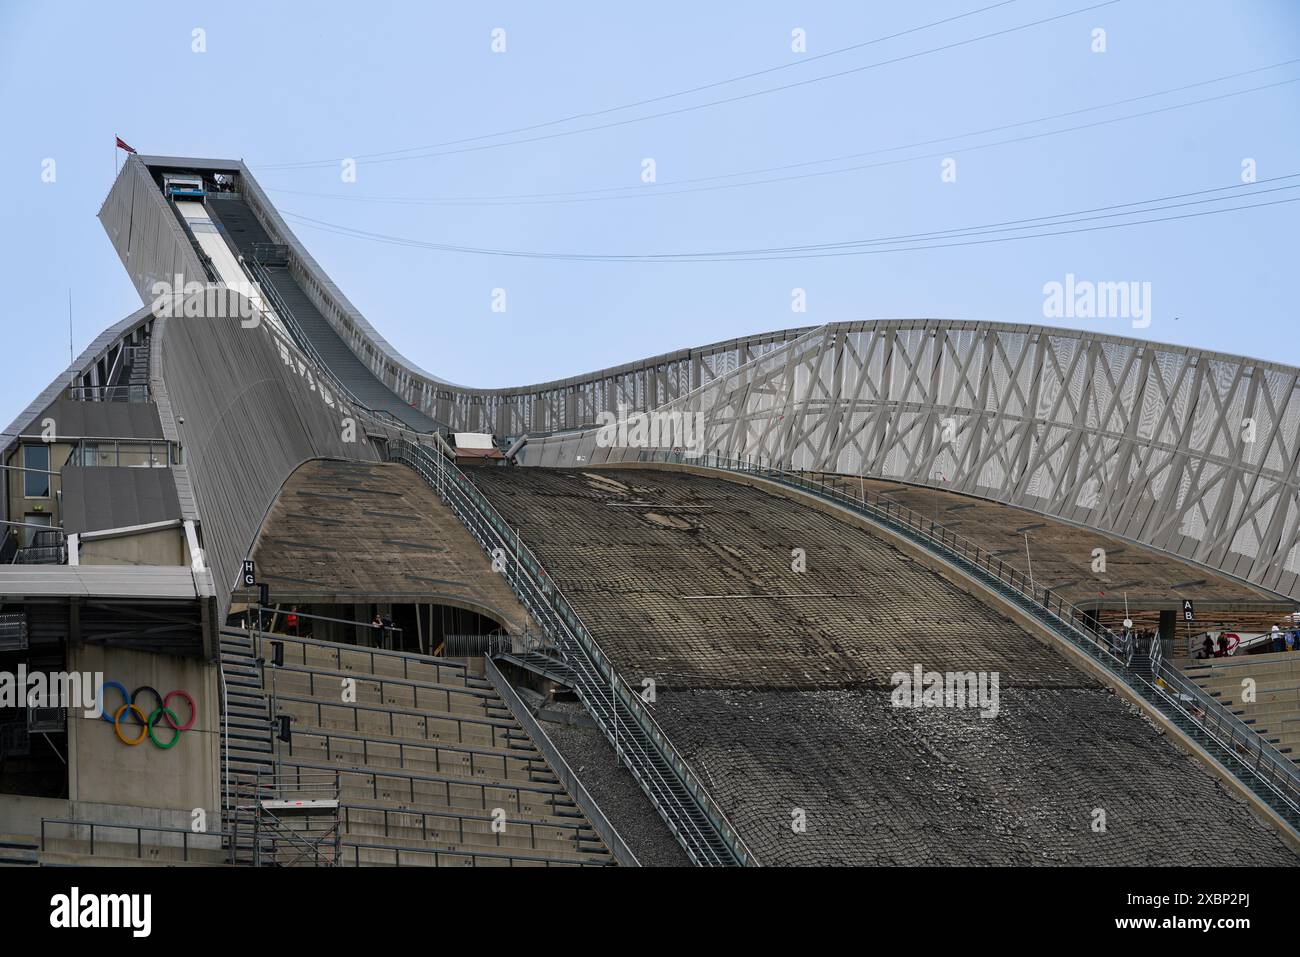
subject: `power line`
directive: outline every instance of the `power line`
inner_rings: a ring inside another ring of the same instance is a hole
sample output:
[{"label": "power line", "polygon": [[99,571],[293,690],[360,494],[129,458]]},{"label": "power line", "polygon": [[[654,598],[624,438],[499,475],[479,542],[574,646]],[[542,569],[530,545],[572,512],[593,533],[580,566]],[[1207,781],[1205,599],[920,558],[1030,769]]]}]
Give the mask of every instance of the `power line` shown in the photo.
[{"label": "power line", "polygon": [[[866,246],[895,242],[958,237],[1006,231],[1003,227],[1027,229],[1036,224],[1043,228],[1061,224],[1048,221],[1055,220],[1076,222],[1130,215],[1137,215],[1157,209],[1169,209],[1183,206],[1219,202],[1237,197],[1230,196],[1199,200],[1194,203],[1178,203],[1157,207],[1152,204],[1234,190],[1248,190],[1247,195],[1270,193],[1285,189],[1300,188],[1300,184],[1263,190],[1254,187],[1300,178],[1300,173],[1293,173],[1256,181],[1162,196],[1146,200],[1115,204],[1065,213],[1003,221],[989,224],[881,237],[876,239],[817,244],[806,247],[780,247],[784,249],[816,248],[820,249],[844,246]],[[1128,209],[1129,213],[1118,213],[1112,211]],[[1110,214],[1105,216],[1089,215],[1097,213]],[[748,250],[747,252],[761,252],[764,250]],[[1152,207],[1149,209],[1139,209],[1134,207]]]},{"label": "power line", "polygon": [[[1018,0],[999,0],[999,2],[892,34],[857,43],[819,54],[804,57],[798,61],[779,65],[677,91],[598,110],[583,112],[540,123],[469,137],[416,147],[411,147],[360,155],[355,159],[370,159],[450,146],[532,131],[583,119],[589,119],[701,92],[784,70],[802,66],[815,61],[839,55],[977,15],[1013,3]],[[295,162],[258,167],[262,169],[296,168],[302,164]],[[303,161],[308,163],[331,164],[338,163],[338,158],[327,160]]]},{"label": "power line", "polygon": [[[1254,183],[1212,188],[1140,201],[1012,221],[893,236],[839,242],[766,248],[659,254],[616,254],[560,253],[496,249],[431,242],[371,232],[283,211],[283,215],[302,225],[348,237],[399,246],[465,254],[552,260],[595,262],[686,262],[761,261],[771,259],[816,258],[845,255],[865,255],[985,244],[1086,232],[1177,220],[1284,204],[1300,200],[1296,197],[1175,215],[1043,232],[1059,226],[1070,227],[1097,220],[1136,216],[1192,206],[1199,206],[1300,188],[1300,183],[1266,189],[1250,189],[1261,185],[1300,178],[1299,172]],[[1240,189],[1249,190],[1242,196],[1221,196],[1159,206],[1168,200]],[[951,239],[967,239],[1014,232],[1019,234],[974,239],[969,242],[945,242]],[[1106,212],[1128,207],[1129,212]]]},{"label": "power line", "polygon": [[[840,71],[734,96],[631,118],[535,136],[443,150],[441,146],[469,142],[465,140],[408,148],[409,155],[394,155],[383,153],[360,154],[350,158],[367,161],[372,165],[438,157],[532,143],[634,124],[747,100],[914,59],[1006,35],[1116,4],[1123,0],[1106,0],[1100,3],[905,55]],[[334,159],[253,166],[259,170],[325,168],[336,166],[341,158]],[[477,140],[508,134],[496,133],[473,138]]]},{"label": "power line", "polygon": [[[1300,202],[1300,197],[1288,198],[1215,210],[1203,210],[1198,212],[1076,229],[1070,229],[965,242],[882,249],[866,249],[829,253],[753,257],[753,261],[761,261],[769,259],[789,259],[832,258],[848,255],[869,255],[873,254],[949,248],[1042,238],[1079,233],[1086,233],[1163,222],[1175,221],[1238,211]],[[715,261],[746,261],[739,257],[730,259],[720,259]],[[700,259],[688,261],[701,262],[710,260]]]},{"label": "power line", "polygon": [[[740,188],[880,168],[948,155],[952,150],[907,157],[888,161],[743,182],[675,189],[671,187],[801,168],[888,153],[1003,131],[1172,94],[1269,70],[1300,63],[1300,57],[1286,61],[1111,102],[989,128],[851,154],[778,166],[678,180],[652,186],[637,185],[562,192],[510,195],[495,197],[369,197],[268,187],[268,191],[282,194],[383,205],[486,206],[515,206],[550,205],[666,196]],[[955,149],[965,153],[1083,130],[1233,98],[1300,82],[1300,76],[1272,83],[1116,117]]]}]

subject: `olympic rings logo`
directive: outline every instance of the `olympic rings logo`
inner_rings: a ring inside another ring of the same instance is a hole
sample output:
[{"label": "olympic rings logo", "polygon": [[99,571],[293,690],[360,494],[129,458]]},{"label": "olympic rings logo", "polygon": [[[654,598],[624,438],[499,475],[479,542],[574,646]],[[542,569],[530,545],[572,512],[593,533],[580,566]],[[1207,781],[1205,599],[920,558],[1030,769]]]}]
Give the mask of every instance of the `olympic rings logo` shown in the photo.
[{"label": "olympic rings logo", "polygon": [[[151,686],[141,686],[128,694],[126,687],[118,681],[105,681],[103,687],[105,692],[110,688],[117,689],[124,703],[111,713],[106,700],[100,716],[103,721],[113,724],[115,732],[120,741],[129,746],[138,746],[147,738],[158,748],[166,750],[176,746],[182,733],[193,726],[197,713],[194,700],[190,694],[182,690],[173,690],[164,696]],[[188,703],[190,714],[184,725],[170,705],[177,697]],[[129,715],[133,717],[140,733],[133,738],[123,732],[123,718]],[[155,733],[161,720],[173,733],[172,738],[164,744]],[[142,695],[151,695],[157,706],[152,712],[148,712],[138,704]]]}]

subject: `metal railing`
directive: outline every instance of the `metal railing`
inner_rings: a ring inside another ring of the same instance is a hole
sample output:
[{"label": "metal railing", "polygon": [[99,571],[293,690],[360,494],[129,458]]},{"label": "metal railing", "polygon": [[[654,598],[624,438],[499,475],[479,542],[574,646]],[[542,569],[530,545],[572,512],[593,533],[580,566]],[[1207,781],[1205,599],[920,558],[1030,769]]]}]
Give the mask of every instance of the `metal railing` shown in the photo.
[{"label": "metal railing", "polygon": [[485,660],[485,673],[519,723],[529,735],[565,788],[619,863],[625,866],[640,866],[640,862],[596,801],[572,769],[510,683],[504,677],[491,657],[487,656]]},{"label": "metal railing", "polygon": [[270,242],[266,243],[256,242],[252,244],[253,262],[259,265],[287,266],[289,262],[289,248],[286,244]]},{"label": "metal railing", "polygon": [[[467,844],[466,836],[476,832],[466,830],[466,821],[489,826],[487,833],[492,835],[493,847],[504,848],[502,840],[506,832],[489,827],[497,822],[514,831],[528,831],[529,850],[542,852],[546,849],[538,846],[538,840],[549,840],[538,836],[538,830],[548,831],[571,832],[573,836],[560,839],[558,843],[572,842],[575,850],[582,850],[578,843],[581,832],[588,829],[588,825],[559,819],[547,820],[506,817],[487,814],[473,814],[452,808],[434,810],[415,808],[402,808],[381,804],[366,804],[350,802],[342,805],[341,810],[345,831],[351,831],[353,816],[360,818],[366,815],[380,816],[384,838],[393,838],[391,831],[403,828],[413,830],[415,826],[402,823],[406,819],[419,818],[420,840],[429,841],[430,819],[434,821],[433,831],[442,830],[438,821],[454,821],[457,843]],[[358,825],[363,826],[369,822],[359,820]]]},{"label": "metal railing", "polygon": [[[372,748],[381,753],[396,750],[396,767],[411,770],[420,770],[413,765],[417,761],[432,762],[434,774],[442,774],[467,768],[471,777],[499,769],[502,779],[509,779],[512,763],[527,766],[534,758],[526,751],[503,752],[499,749],[456,743],[442,742],[427,738],[422,742],[398,740],[379,740],[365,733],[318,727],[297,727],[283,752],[287,758],[295,758],[295,744],[299,754],[313,755],[323,752],[328,760],[341,761],[360,752],[362,765],[370,765]],[[312,739],[324,743],[321,747],[304,746],[298,739]],[[391,753],[384,753],[383,757],[392,759]]]},{"label": "metal railing", "polygon": [[[113,824],[76,819],[52,818],[42,818],[40,829],[40,847],[42,852],[46,852],[47,826],[65,826],[71,828],[87,828],[89,855],[96,855],[96,831],[127,831],[135,833],[136,857],[142,860],[145,847],[159,850],[178,847],[173,843],[158,843],[144,844],[143,837],[145,833],[180,835],[181,861],[190,862],[191,841],[198,839],[211,846],[203,849],[212,851],[214,856],[221,854],[219,842],[229,836],[224,832],[194,832],[191,828],[147,825]],[[73,835],[69,840],[80,840]],[[106,842],[113,845],[121,842]]]},{"label": "metal railing", "polygon": [[143,403],[150,401],[150,389],[148,384],[119,384],[106,386],[70,386],[66,394],[68,398],[78,401],[85,401]]},{"label": "metal railing", "polygon": [[[464,674],[466,667],[464,663],[434,659],[428,656],[386,648],[326,641],[318,639],[271,632],[252,632],[236,628],[223,627],[222,633],[235,637],[251,639],[253,651],[265,654],[264,646],[268,643],[279,642],[298,646],[300,650],[298,657],[303,665],[309,665],[307,648],[315,648],[332,653],[337,667],[342,671],[344,654],[364,655],[369,658],[368,673],[379,674],[374,664],[377,658],[394,659],[402,664],[402,678],[410,679],[410,668],[411,664],[438,668],[441,681],[441,668]],[[370,624],[354,622],[368,628],[375,628]],[[323,619],[335,622],[342,619]],[[314,618],[323,618],[323,616],[310,616]]]},{"label": "metal railing", "polygon": [[65,465],[77,467],[149,467],[162,468],[180,464],[180,454],[177,444],[166,440],[84,438],[77,442]]},{"label": "metal railing", "polygon": [[62,529],[47,529],[33,532],[29,544],[19,548],[14,560],[14,564],[31,565],[66,565],[68,559],[66,534]]},{"label": "metal railing", "polygon": [[[351,766],[339,768],[330,763],[296,759],[282,769],[282,775],[286,782],[295,775],[337,772],[341,777],[341,790],[349,792],[360,790],[368,792],[372,800],[379,801],[383,790],[391,797],[398,787],[394,782],[406,782],[405,793],[412,805],[422,800],[422,792],[440,792],[437,797],[449,807],[459,806],[456,801],[473,800],[463,792],[476,790],[480,810],[490,810],[501,805],[503,795],[513,795],[516,809],[524,805],[524,795],[535,797],[538,803],[553,812],[569,802],[562,788],[515,781],[493,781],[473,780],[461,776],[417,771],[397,767],[371,768]],[[364,779],[367,783],[352,784],[352,778]]]},{"label": "metal railing", "polygon": [[[489,555],[505,563],[506,579],[522,603],[542,626],[575,673],[575,691],[614,748],[620,761],[626,765],[694,863],[704,866],[757,865],[758,861],[707,789],[655,720],[640,695],[617,672],[577,614],[546,573],[540,561],[464,473],[439,452],[401,440],[389,449],[390,458],[414,468],[449,506]],[[646,752],[637,735],[643,736],[651,750]],[[689,807],[676,794],[684,791]]]},{"label": "metal railing", "polygon": [[293,676],[300,679],[306,675],[309,696],[315,696],[317,680],[325,681],[327,688],[332,682],[336,691],[338,680],[348,678],[354,681],[356,686],[377,685],[379,697],[384,698],[386,688],[402,688],[411,691],[413,701],[417,692],[424,691],[444,695],[447,703],[447,710],[451,710],[453,695],[471,699],[472,703],[486,707],[494,695],[488,692],[463,685],[447,684],[341,670],[337,671],[328,670],[315,665],[300,666],[286,664],[275,669],[277,673],[284,676]]},{"label": "metal railing", "polygon": [[1100,625],[1095,618],[1010,566],[984,548],[923,515],[864,488],[828,482],[824,473],[794,472],[755,460],[731,459],[715,452],[694,458],[672,451],[642,449],[632,461],[674,464],[748,475],[777,483],[839,505],[912,540],[1012,599],[1029,613],[1104,665],[1109,671],[1170,715],[1180,716],[1237,760],[1248,776],[1289,809],[1294,823],[1300,823],[1300,768],[1176,668],[1164,662],[1157,637],[1150,648],[1151,675],[1149,679],[1133,670],[1133,637],[1117,634]]},{"label": "metal railing", "polygon": [[245,260],[257,283],[259,289],[296,343],[314,364],[320,374],[327,378],[332,387],[360,411],[391,427],[414,434],[420,434],[408,426],[390,412],[369,407],[340,379],[316,349],[298,321],[279,293],[264,266],[258,261]]},{"label": "metal railing", "polygon": [[342,847],[351,849],[351,852],[352,866],[361,866],[360,854],[362,850],[392,852],[392,865],[381,862],[366,862],[372,866],[401,866],[402,855],[432,857],[434,866],[449,866],[445,861],[456,863],[467,858],[472,866],[478,866],[477,862],[481,860],[498,862],[505,861],[507,866],[513,866],[516,861],[525,862],[526,866],[565,867],[569,866],[586,867],[608,867],[607,860],[561,860],[551,857],[501,851],[485,851],[466,849],[439,849],[388,845],[372,842],[345,840]]},{"label": "metal railing", "polygon": [[0,650],[6,651],[25,650],[28,646],[28,630],[26,614],[20,613],[13,613],[11,614],[0,614]]},{"label": "metal railing", "polygon": [[322,642],[311,637],[272,629],[290,627],[289,618],[298,619],[295,626],[301,631],[303,622],[318,621],[352,626],[357,632],[371,635],[381,642],[380,646],[373,649],[369,646],[353,645],[345,646],[364,651],[372,651],[382,654],[402,654],[390,648],[395,638],[400,642],[405,630],[397,625],[362,621],[309,613],[299,610],[295,604],[286,609],[283,602],[273,605],[261,605],[256,601],[248,601],[245,610],[249,618],[255,623],[260,623],[262,627],[255,631],[227,628],[230,633],[258,641],[264,639],[323,644],[330,647],[341,643],[334,642]]},{"label": "metal railing", "polygon": [[[464,743],[464,725],[490,728],[490,742],[493,747],[509,746],[510,741],[506,732],[511,730],[510,723],[504,719],[468,716],[452,712],[437,712],[426,709],[403,708],[398,706],[324,700],[285,693],[278,693],[277,703],[305,706],[316,709],[316,726],[323,726],[323,709],[349,709],[353,716],[353,731],[359,733],[361,713],[374,714],[387,717],[389,722],[389,737],[398,736],[396,718],[412,718],[424,720],[426,740],[434,740],[430,724],[434,722],[455,723],[457,727],[457,741]],[[503,742],[498,745],[497,737],[499,731]]]}]

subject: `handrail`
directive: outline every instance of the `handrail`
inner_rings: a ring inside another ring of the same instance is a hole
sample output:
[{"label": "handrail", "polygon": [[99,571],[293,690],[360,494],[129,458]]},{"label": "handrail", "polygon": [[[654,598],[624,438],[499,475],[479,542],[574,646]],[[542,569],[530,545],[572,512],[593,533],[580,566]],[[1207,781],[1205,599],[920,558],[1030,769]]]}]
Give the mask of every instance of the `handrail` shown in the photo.
[{"label": "handrail", "polygon": [[313,345],[295,316],[279,294],[262,264],[253,260],[245,260],[257,283],[259,290],[270,302],[276,314],[283,322],[298,346],[302,349],[317,367],[320,373],[327,377],[336,390],[347,397],[350,402],[360,410],[381,421],[388,420],[385,424],[400,430],[420,434],[386,410],[374,409],[366,405],[352,391],[333,371]]},{"label": "handrail", "polygon": [[[350,825],[351,812],[380,813],[384,817],[385,837],[391,836],[387,833],[389,817],[420,817],[422,830],[427,828],[427,820],[431,818],[457,821],[462,828],[465,821],[484,823],[502,822],[506,825],[529,829],[533,848],[536,849],[536,829],[541,828],[557,831],[572,831],[576,843],[577,835],[590,828],[589,824],[569,819],[555,818],[534,819],[484,814],[476,814],[453,807],[437,809],[404,807],[382,804],[369,804],[347,801],[340,804],[340,811],[346,825]],[[501,835],[497,833],[493,835],[498,841]]]},{"label": "handrail", "polygon": [[132,403],[144,403],[150,401],[150,388],[148,382],[139,384],[121,384],[94,386],[69,386],[66,391],[66,397],[75,401],[114,401],[116,396],[126,396],[126,401]]},{"label": "handrail", "polygon": [[[737,830],[643,703],[640,695],[620,676],[574,610],[547,575],[541,562],[464,473],[441,453],[402,440],[389,450],[390,458],[413,467],[439,493],[488,553],[514,559],[507,563],[507,582],[544,628],[554,627],[556,643],[568,658],[564,639],[570,639],[592,663],[601,685],[589,688],[577,667],[579,697],[590,698],[604,706],[607,694],[616,727],[609,729],[592,701],[583,700],[606,736],[615,743],[618,752],[678,838],[687,854],[699,864],[725,864],[733,862],[720,859],[698,860],[692,840],[707,848],[709,837],[699,832],[688,814],[683,814],[682,822],[697,832],[688,836],[678,832],[680,826],[654,796],[651,782],[641,779],[640,773],[623,752],[636,742],[619,743],[618,706],[631,715],[660,758],[664,762],[738,864],[755,867],[759,862]],[[671,783],[658,781],[667,793]]]},{"label": "handrail", "polygon": [[732,459],[715,452],[693,458],[666,450],[640,450],[634,461],[679,464],[755,476],[820,497],[921,542],[923,546],[984,579],[1009,590],[1034,615],[1074,644],[1082,646],[1129,686],[1147,694],[1181,716],[1235,757],[1262,786],[1274,793],[1300,821],[1300,768],[1173,666],[1165,663],[1156,639],[1150,652],[1151,676],[1150,680],[1130,668],[1133,655],[1131,635],[1118,635],[1049,589],[1040,587],[977,544],[910,509],[859,487],[857,497],[826,483],[824,473],[814,480],[809,473],[792,471],[749,460]]},{"label": "handrail", "polygon": [[[397,458],[416,469],[448,502],[454,511],[489,553],[504,552],[502,546],[508,544],[509,529],[502,521],[501,528],[492,527],[490,518],[499,518],[484,498],[480,503],[468,492],[470,488],[481,499],[481,495],[460,471],[443,473],[447,464],[425,453],[421,462],[418,451],[415,460],[405,458],[406,449],[398,448]],[[672,786],[650,760],[649,768],[658,780],[653,782],[642,776],[634,762],[628,760],[627,765],[681,842],[688,855],[699,863],[724,863],[709,846],[709,840],[672,792]],[[527,565],[520,542],[515,541],[515,577],[506,576],[523,602],[544,625],[548,620],[557,631],[566,628],[554,605],[553,589],[538,581],[546,575],[534,558],[535,572]],[[589,682],[576,689],[606,735],[618,748],[620,744],[617,708],[619,701],[617,678],[610,668],[609,684],[602,677],[598,687],[592,689]],[[683,825],[695,831],[688,838],[682,835],[668,808],[661,805],[653,793],[653,784],[660,785],[664,802],[670,798],[677,803]],[[606,688],[610,691],[611,712],[616,729],[612,733],[601,718]],[[692,839],[716,858],[701,862],[691,848]],[[671,759],[660,749],[659,758],[668,763],[669,773],[676,775],[681,785],[681,773],[672,769]],[[643,720],[638,720],[642,732],[655,743]],[[436,471],[431,476],[425,468],[431,465]],[[582,670],[579,666],[574,672],[581,677]],[[501,543],[494,549],[493,541]]]},{"label": "handrail", "polygon": [[412,803],[416,800],[414,787],[417,782],[478,789],[482,808],[488,808],[487,791],[495,791],[515,794],[516,805],[521,804],[523,794],[542,796],[543,802],[554,808],[558,796],[567,796],[562,788],[515,781],[494,781],[476,780],[448,774],[420,772],[404,768],[387,767],[383,768],[368,768],[350,765],[336,765],[297,759],[284,770],[286,778],[296,771],[300,774],[304,768],[311,773],[336,770],[343,776],[355,776],[370,779],[371,788],[377,800],[381,778],[394,778],[407,781],[410,786]]},{"label": "handrail", "polygon": [[485,673],[519,723],[529,735],[565,788],[619,863],[625,866],[640,866],[640,862],[596,801],[572,769],[510,683],[503,676],[491,656],[484,656]]},{"label": "handrail", "polygon": [[[65,818],[48,818],[42,817],[40,829],[40,851],[45,852],[47,825],[59,825],[89,828],[89,852],[92,857],[95,853],[95,829],[136,831],[137,859],[143,858],[143,832],[181,834],[182,861],[189,862],[190,838],[227,839],[230,835],[224,831],[206,831],[194,832],[191,828],[127,824],[111,824],[86,820]],[[175,847],[176,845],[155,844],[150,847]],[[220,850],[219,846],[210,849]]]},{"label": "handrail", "polygon": [[[310,646],[336,652],[336,661],[341,666],[342,653],[369,654],[373,674],[375,657],[400,659],[403,663],[403,677],[409,677],[409,667],[410,663],[423,664],[465,672],[468,667],[463,663],[410,652],[336,642],[272,632],[259,632],[255,634],[251,631],[224,625],[220,630],[223,635],[252,639],[254,649],[262,642],[278,641],[303,646],[302,663],[306,664],[306,647]],[[357,623],[372,627],[369,623]]]},{"label": "handrail", "polygon": [[[340,731],[336,729],[317,726],[295,728],[293,738],[324,739],[324,752],[332,759],[334,742],[360,742],[363,764],[369,764],[369,753],[371,745],[384,749],[397,748],[398,767],[406,768],[407,751],[434,752],[434,773],[443,773],[444,752],[454,755],[469,755],[468,764],[471,776],[477,775],[477,768],[500,759],[504,774],[508,774],[509,762],[529,763],[536,760],[528,751],[506,747],[484,747],[457,742],[446,742],[426,737],[423,741],[395,736],[380,738],[368,733]],[[288,743],[287,755],[294,757],[294,740]],[[321,749],[299,748],[308,753]],[[493,759],[489,763],[482,759]]]},{"label": "handrail", "polygon": [[525,861],[533,865],[540,864],[547,867],[558,866],[599,867],[609,866],[606,860],[565,860],[534,854],[517,854],[501,851],[460,850],[398,846],[369,842],[346,840],[341,841],[341,847],[354,849],[353,866],[360,866],[360,849],[393,851],[393,866],[400,866],[401,854],[434,856],[434,866],[439,866],[441,858],[469,858],[477,866],[477,859],[511,861]]},{"label": "handrail", "polygon": [[385,685],[435,692],[446,696],[449,703],[453,694],[483,702],[490,701],[494,695],[487,691],[467,686],[380,675],[372,673],[368,674],[341,670],[336,671],[309,665],[295,665],[286,663],[275,670],[281,675],[308,676],[309,695],[315,695],[316,676],[324,679],[349,678],[358,684],[373,684],[379,686],[379,695],[383,696]]},{"label": "handrail", "polygon": [[458,742],[464,743],[463,725],[491,728],[492,747],[496,747],[496,732],[512,730],[511,723],[508,719],[465,715],[452,712],[432,712],[427,709],[403,708],[395,705],[365,704],[353,702],[337,702],[279,692],[277,702],[309,705],[315,707],[317,714],[317,727],[322,727],[323,707],[351,709],[354,716],[354,732],[360,733],[358,712],[375,712],[389,716],[389,737],[397,737],[395,717],[408,717],[427,718],[425,740],[434,740],[428,724],[433,721],[457,723]]},{"label": "handrail", "polygon": [[182,454],[179,443],[164,439],[113,439],[81,438],[76,443],[65,465],[84,468],[101,467],[121,467],[124,451],[126,455],[147,458],[149,464],[129,467],[169,468],[182,462]]}]

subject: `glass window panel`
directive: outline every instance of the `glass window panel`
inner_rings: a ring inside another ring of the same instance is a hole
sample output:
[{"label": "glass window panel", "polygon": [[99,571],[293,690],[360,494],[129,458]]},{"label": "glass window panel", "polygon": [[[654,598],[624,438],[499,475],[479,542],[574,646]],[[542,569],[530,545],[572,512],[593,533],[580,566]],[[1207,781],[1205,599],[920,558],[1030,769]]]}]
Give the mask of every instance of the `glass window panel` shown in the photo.
[{"label": "glass window panel", "polygon": [[24,472],[24,496],[30,498],[48,498],[50,493],[50,476],[46,473],[49,469],[50,458],[48,445],[24,445],[23,450],[23,464],[26,469],[41,470]]}]

